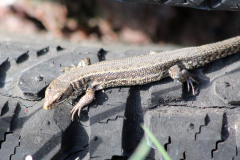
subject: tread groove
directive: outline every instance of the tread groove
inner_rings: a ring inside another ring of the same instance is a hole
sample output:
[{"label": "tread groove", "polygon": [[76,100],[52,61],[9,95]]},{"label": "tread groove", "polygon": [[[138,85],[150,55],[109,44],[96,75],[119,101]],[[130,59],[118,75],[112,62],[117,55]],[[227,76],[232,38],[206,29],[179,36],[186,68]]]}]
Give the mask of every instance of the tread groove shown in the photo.
[{"label": "tread groove", "polygon": [[8,59],[0,65],[0,76],[1,74],[0,79],[0,88],[3,88],[5,84],[6,76],[8,70],[10,69],[11,65]]},{"label": "tread groove", "polygon": [[5,103],[2,108],[1,111],[0,117],[1,116],[2,116],[8,112],[9,110],[8,101],[6,102]]},{"label": "tread groove", "polygon": [[61,51],[65,49],[64,48],[60,46],[57,46],[56,49],[57,51]]},{"label": "tread groove", "polygon": [[18,126],[17,123],[18,125],[17,117],[18,119],[21,109],[21,107],[19,103],[18,102],[15,108],[14,113],[11,120],[10,127],[10,131],[14,131]]},{"label": "tread groove", "polygon": [[99,62],[106,60],[105,56],[107,53],[108,52],[102,49],[100,49],[97,54],[97,55]]},{"label": "tread groove", "polygon": [[168,142],[164,144],[164,147],[167,152],[168,150],[168,145],[172,144],[171,143],[171,137],[169,135],[168,140]]},{"label": "tread groove", "polygon": [[16,59],[16,63],[18,64],[23,63],[23,62],[28,60],[29,58],[29,51],[27,51],[27,52],[22,54],[21,56]]},{"label": "tread groove", "polygon": [[200,131],[195,134],[195,142],[197,139],[197,135],[201,133],[202,126],[203,127],[204,127],[208,125],[210,121],[210,119],[207,113],[204,120],[204,125],[200,125],[199,130]]},{"label": "tread groove", "polygon": [[215,150],[214,148],[211,152],[211,158],[214,158],[214,152],[217,152],[218,148],[219,145],[223,143],[227,140],[229,136],[228,125],[228,121],[226,113],[225,114],[224,112],[222,121],[221,136],[221,140],[220,140],[216,142],[216,145]]},{"label": "tread groove", "polygon": [[49,47],[47,47],[42,49],[38,51],[37,52],[37,56],[39,57],[44,55],[48,53],[49,51]]}]

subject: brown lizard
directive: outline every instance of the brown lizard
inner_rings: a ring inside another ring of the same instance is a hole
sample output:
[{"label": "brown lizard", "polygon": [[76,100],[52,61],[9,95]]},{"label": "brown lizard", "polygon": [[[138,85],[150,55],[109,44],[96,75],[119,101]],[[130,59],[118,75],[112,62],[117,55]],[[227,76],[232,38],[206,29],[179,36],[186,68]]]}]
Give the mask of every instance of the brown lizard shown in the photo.
[{"label": "brown lizard", "polygon": [[187,71],[204,65],[215,60],[222,58],[240,51],[240,36],[239,36],[215,43],[194,47],[190,47],[157,53],[158,52],[150,52],[150,54],[115,60],[105,61],[82,67],[76,67],[53,80],[47,88],[45,92],[45,98],[43,108],[47,110],[52,109],[69,98],[71,95],[75,94],[79,95],[85,92],[85,93],[71,111],[72,119],[77,111],[79,116],[82,108],[92,102],[95,95],[95,91],[111,87],[125,86],[140,85],[160,80],[168,76],[181,82],[187,82],[188,90],[192,87],[193,94],[195,94],[193,83],[197,83],[196,77]]}]

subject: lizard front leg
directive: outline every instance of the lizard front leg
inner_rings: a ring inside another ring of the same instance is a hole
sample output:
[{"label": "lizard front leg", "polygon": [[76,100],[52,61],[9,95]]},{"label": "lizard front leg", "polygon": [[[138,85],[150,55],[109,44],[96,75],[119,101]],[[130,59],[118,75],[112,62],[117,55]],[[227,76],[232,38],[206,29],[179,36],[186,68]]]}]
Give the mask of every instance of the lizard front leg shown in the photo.
[{"label": "lizard front leg", "polygon": [[89,58],[85,58],[83,59],[79,62],[77,66],[73,65],[74,64],[70,65],[73,67],[61,67],[61,70],[64,72],[68,71],[82,67],[84,67],[90,65],[91,63]]},{"label": "lizard front leg", "polygon": [[87,105],[93,101],[95,96],[95,90],[91,88],[87,88],[86,92],[84,96],[80,98],[79,102],[77,103],[71,111],[72,119],[73,121],[75,113],[78,111],[78,116],[80,116],[81,110],[85,105]]},{"label": "lizard front leg", "polygon": [[193,95],[195,95],[195,89],[193,83],[197,83],[197,84],[199,83],[196,78],[196,76],[192,74],[187,70],[183,68],[176,64],[177,65],[175,65],[170,68],[169,68],[168,72],[171,78],[178,81],[184,83],[182,82],[187,82],[188,93],[189,92],[191,87],[192,91]]}]

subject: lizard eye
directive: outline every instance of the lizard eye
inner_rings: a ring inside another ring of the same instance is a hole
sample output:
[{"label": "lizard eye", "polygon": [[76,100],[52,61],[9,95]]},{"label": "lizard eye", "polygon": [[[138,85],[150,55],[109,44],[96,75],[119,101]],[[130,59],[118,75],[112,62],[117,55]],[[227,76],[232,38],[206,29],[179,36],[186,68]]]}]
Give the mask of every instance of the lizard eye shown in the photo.
[{"label": "lizard eye", "polygon": [[58,100],[60,102],[64,100],[64,95],[63,95],[59,97]]},{"label": "lizard eye", "polygon": [[67,99],[68,96],[65,94],[61,95],[58,99],[58,102],[62,102]]}]

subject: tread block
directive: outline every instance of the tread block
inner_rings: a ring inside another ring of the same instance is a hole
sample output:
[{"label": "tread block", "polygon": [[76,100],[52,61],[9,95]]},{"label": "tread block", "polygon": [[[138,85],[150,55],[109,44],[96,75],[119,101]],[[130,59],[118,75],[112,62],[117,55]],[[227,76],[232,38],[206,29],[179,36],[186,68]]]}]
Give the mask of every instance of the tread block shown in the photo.
[{"label": "tread block", "polygon": [[[119,92],[119,88],[115,88],[113,89],[106,89],[104,93],[98,92],[96,96],[97,102],[90,106],[89,110],[90,124],[90,141],[89,143],[90,157],[97,157],[100,159],[111,159],[112,156],[122,156],[122,131],[124,119],[124,112],[128,95],[128,88],[121,88],[121,92]],[[112,104],[116,104],[113,107]]]},{"label": "tread block", "polygon": [[15,148],[19,146],[19,143],[20,135],[16,135],[13,133],[6,133],[6,138],[4,142],[3,142],[1,147],[0,150],[1,159],[11,159],[11,156],[15,154]]},{"label": "tread block", "polygon": [[89,55],[82,54],[80,57],[79,54],[83,53],[81,52],[86,53],[85,48],[81,49],[76,50],[70,54],[68,53],[62,54],[56,57],[50,59],[46,61],[32,67],[28,69],[23,72],[22,73],[19,79],[18,87],[19,87],[24,95],[31,99],[36,100],[40,99],[42,98],[44,94],[43,95],[44,90],[51,81],[63,73],[61,70],[61,67],[66,66],[71,66],[71,64],[78,64],[81,60],[87,56],[93,61],[96,61],[96,56],[91,55],[93,54],[96,55],[99,49],[92,50],[96,53],[92,53],[90,52],[88,53]]},{"label": "tread block", "polygon": [[239,93],[240,84],[238,81],[238,80],[240,76],[240,72],[235,72],[233,73],[224,75],[223,77],[219,78],[214,82],[215,86],[215,92],[218,97],[223,101],[228,104],[235,105],[239,105],[240,103],[240,91]]},{"label": "tread block", "polygon": [[[182,159],[184,154],[185,159],[201,159],[205,160],[214,159],[232,159],[238,156],[237,153],[239,152],[236,147],[239,142],[239,135],[238,137],[239,128],[238,124],[239,122],[238,117],[240,113],[239,110],[231,109],[233,110],[222,110],[210,108],[201,110],[194,108],[190,107],[176,106],[175,107],[171,106],[165,107],[147,111],[144,120],[145,125],[151,130],[160,142],[161,144],[165,146],[169,154],[172,159]],[[153,158],[157,159],[161,158],[160,154],[156,150]],[[170,144],[169,141],[169,136],[170,138]]]},{"label": "tread block", "polygon": [[8,102],[8,99],[5,99],[4,103],[0,105],[2,105],[2,106],[0,118],[0,141],[3,141],[4,139],[5,134],[6,132],[10,132],[14,131],[15,127],[14,126],[15,117],[18,116],[19,110],[20,109],[18,104],[12,102]]},{"label": "tread block", "polygon": [[140,99],[142,106],[144,110],[151,108],[154,108],[160,105],[167,104],[174,104],[178,102],[183,100],[183,88],[181,83],[173,82],[170,78],[166,78],[159,82],[155,82],[142,86],[141,87],[141,99]]},{"label": "tread block", "polygon": [[41,50],[43,47],[47,47],[45,45],[31,44],[22,43],[16,42],[15,43],[9,42],[3,42],[1,43],[0,44],[0,48],[2,52],[1,56],[6,57],[8,57],[10,61],[16,61],[14,62],[19,63],[23,61],[28,59],[29,54],[36,53],[37,50]]},{"label": "tread block", "polygon": [[215,159],[223,160],[227,158],[225,157],[229,157],[229,159],[233,159],[239,156],[240,148],[239,150],[238,146],[240,142],[240,138],[239,135],[240,127],[238,126],[239,122],[239,112],[235,113],[233,111],[235,110],[233,110],[229,113],[225,114],[225,118],[223,120],[221,132],[221,140],[218,141],[214,150],[212,150],[212,157]]}]

